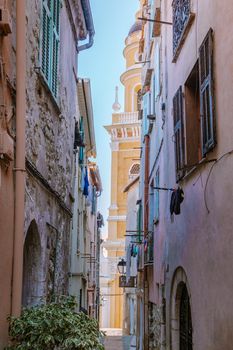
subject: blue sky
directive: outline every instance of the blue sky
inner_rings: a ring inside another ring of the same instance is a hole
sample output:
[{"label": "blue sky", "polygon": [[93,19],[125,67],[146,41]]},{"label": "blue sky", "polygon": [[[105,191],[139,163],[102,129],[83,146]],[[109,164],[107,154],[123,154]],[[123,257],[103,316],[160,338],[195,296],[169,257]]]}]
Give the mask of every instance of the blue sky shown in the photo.
[{"label": "blue sky", "polygon": [[93,47],[86,51],[80,52],[78,66],[78,76],[84,78],[90,78],[91,82],[92,97],[94,113],[96,142],[97,144],[97,162],[99,166],[103,187],[103,193],[99,200],[99,209],[104,216],[105,222],[105,226],[102,232],[105,236],[107,232],[107,223],[106,221],[110,204],[110,188],[111,166],[111,155],[109,143],[110,139],[103,125],[107,125],[111,123],[112,106],[115,96],[115,86],[119,85],[119,99],[123,108],[124,100],[123,96],[124,91],[119,79],[125,68],[125,61],[123,56],[124,42],[130,28],[135,20],[135,14],[139,6],[139,0],[91,0],[92,13],[96,32]]}]

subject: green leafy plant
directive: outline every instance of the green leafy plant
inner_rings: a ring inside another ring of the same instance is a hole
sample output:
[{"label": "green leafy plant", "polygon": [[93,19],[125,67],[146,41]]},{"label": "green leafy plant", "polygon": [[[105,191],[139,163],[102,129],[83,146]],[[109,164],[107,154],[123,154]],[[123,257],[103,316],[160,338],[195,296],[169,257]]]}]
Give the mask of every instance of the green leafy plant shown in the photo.
[{"label": "green leafy plant", "polygon": [[98,323],[95,319],[91,319],[83,313],[76,313],[74,298],[70,297],[63,297],[55,302],[45,305],[24,309],[21,316],[18,318],[9,318],[9,333],[11,340],[11,345],[5,349],[26,350],[56,350],[72,349],[85,350],[104,350],[104,348],[100,341],[104,334],[99,330]]}]

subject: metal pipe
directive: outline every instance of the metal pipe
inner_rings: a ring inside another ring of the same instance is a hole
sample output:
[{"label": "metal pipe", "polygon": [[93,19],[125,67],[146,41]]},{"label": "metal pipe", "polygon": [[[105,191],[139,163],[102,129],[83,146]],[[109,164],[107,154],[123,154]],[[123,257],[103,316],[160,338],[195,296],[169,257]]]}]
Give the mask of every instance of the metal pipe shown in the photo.
[{"label": "metal pipe", "polygon": [[87,49],[88,49],[93,46],[94,40],[94,33],[89,33],[89,39],[88,43],[78,46],[77,49],[78,52],[83,51]]},{"label": "metal pipe", "polygon": [[149,135],[145,135],[144,139],[145,147],[145,156],[144,175],[144,226],[144,235],[146,236],[148,233],[148,221],[149,217],[148,213],[149,207],[148,203],[149,197],[149,145],[150,139]]},{"label": "metal pipe", "polygon": [[78,46],[77,47],[77,51],[79,52],[88,49],[93,46],[94,41],[94,37],[95,33],[92,15],[90,4],[89,0],[81,0],[82,5],[86,24],[89,35],[89,39],[88,43]]},{"label": "metal pipe", "polygon": [[[149,211],[149,152],[150,138],[148,134],[147,133],[144,137],[145,151],[145,155],[144,176],[144,226],[143,224],[144,232],[144,237],[145,239],[148,235]],[[148,289],[147,270],[147,266],[146,268],[144,264],[143,276],[144,296],[144,349],[148,349],[148,316]],[[145,260],[144,263],[145,265]]]},{"label": "metal pipe", "polygon": [[12,295],[12,316],[19,316],[21,312],[22,292],[23,264],[24,225],[24,206],[25,184],[25,126],[26,104],[26,23],[25,0],[16,1],[16,144],[15,175],[15,204],[14,227],[13,266]]},{"label": "metal pipe", "polygon": [[173,25],[173,23],[171,22],[164,21],[158,20],[154,20],[149,18],[143,17],[138,17],[138,20],[146,21],[156,23],[162,24]]}]

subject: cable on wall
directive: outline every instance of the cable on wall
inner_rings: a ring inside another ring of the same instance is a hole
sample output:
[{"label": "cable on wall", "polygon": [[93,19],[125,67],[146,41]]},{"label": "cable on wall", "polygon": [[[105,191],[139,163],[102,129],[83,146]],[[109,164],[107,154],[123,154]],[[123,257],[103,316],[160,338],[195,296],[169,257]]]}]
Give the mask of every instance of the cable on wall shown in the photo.
[{"label": "cable on wall", "polygon": [[204,200],[205,204],[208,214],[210,213],[210,212],[207,201],[207,188],[210,177],[216,164],[219,162],[228,155],[231,155],[233,153],[233,149],[225,153],[216,160],[212,165],[209,171],[209,174],[208,174],[204,190]]}]

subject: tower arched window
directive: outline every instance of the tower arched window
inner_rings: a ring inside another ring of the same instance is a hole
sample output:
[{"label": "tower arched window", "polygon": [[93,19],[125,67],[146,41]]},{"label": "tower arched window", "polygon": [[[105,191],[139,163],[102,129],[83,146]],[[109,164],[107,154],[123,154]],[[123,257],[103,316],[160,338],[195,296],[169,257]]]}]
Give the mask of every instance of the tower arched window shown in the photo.
[{"label": "tower arched window", "polygon": [[129,174],[129,178],[132,179],[138,176],[140,172],[140,163],[135,163],[130,167]]}]

